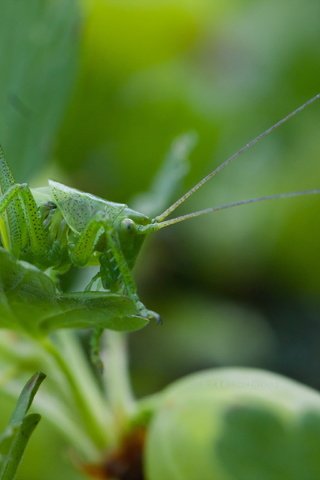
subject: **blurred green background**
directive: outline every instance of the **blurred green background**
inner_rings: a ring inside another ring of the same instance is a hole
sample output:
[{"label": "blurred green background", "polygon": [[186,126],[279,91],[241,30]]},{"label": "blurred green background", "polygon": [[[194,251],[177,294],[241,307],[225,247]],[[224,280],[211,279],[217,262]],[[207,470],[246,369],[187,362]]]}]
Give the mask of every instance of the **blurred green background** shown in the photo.
[{"label": "blurred green background", "polygon": [[[0,141],[18,181],[28,181],[34,186],[43,185],[49,177],[112,200],[130,203],[136,194],[146,191],[175,138],[182,133],[194,131],[198,134],[198,143],[191,156],[191,169],[184,186],[186,190],[234,151],[320,90],[320,4],[318,0],[249,0],[240,3],[233,0],[0,0]],[[138,395],[152,393],[181,375],[204,368],[225,365],[257,366],[280,372],[320,389],[318,341],[320,331],[319,306],[320,228],[318,224],[320,197],[297,199],[245,207],[193,220],[160,232],[147,242],[137,265],[136,274],[143,302],[163,316],[163,326],[152,325],[130,337],[134,386]],[[180,211],[184,213],[229,201],[280,192],[320,187],[320,107],[316,104],[250,151],[195,195]],[[43,420],[35,434],[18,478],[22,480],[49,480],[59,478],[82,478],[67,468],[69,453]],[[5,423],[8,404],[3,400],[1,422]]]}]

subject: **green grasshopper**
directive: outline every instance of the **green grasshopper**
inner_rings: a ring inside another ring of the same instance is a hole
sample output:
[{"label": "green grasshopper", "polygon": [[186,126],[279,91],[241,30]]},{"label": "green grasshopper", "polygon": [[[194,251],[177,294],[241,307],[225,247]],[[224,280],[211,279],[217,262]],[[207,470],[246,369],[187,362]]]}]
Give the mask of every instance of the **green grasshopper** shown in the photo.
[{"label": "green grasshopper", "polygon": [[147,235],[169,226],[198,216],[215,212],[227,208],[268,200],[320,193],[319,189],[278,194],[233,202],[197,211],[171,219],[167,219],[180,205],[229,164],[292,117],[320,98],[320,93],[312,98],[248,143],[212,171],[163,212],[153,219],[130,208],[125,204],[108,201],[88,193],[83,192],[54,181],[49,181],[49,187],[30,190],[29,185],[16,183],[0,149],[0,233],[2,246],[17,258],[28,262],[47,272],[53,278],[67,271],[71,266],[82,267],[93,265],[98,266],[98,272],[87,287],[91,289],[95,281],[100,281],[104,290],[128,296],[135,304],[138,314],[145,319],[159,319],[158,314],[147,309],[139,298],[132,271],[144,239]]}]

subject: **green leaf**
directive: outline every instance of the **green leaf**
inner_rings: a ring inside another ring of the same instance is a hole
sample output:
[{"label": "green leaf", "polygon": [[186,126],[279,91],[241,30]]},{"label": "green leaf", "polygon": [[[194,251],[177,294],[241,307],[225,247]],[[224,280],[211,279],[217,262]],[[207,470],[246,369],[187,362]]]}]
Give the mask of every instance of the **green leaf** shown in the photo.
[{"label": "green leaf", "polygon": [[148,323],[147,319],[137,315],[137,310],[134,302],[127,297],[121,295],[105,292],[80,292],[63,295],[59,299],[59,305],[61,312],[45,319],[41,324],[41,329],[46,332],[61,328],[105,328],[118,331],[133,331],[141,328]]},{"label": "green leaf", "polygon": [[26,415],[30,407],[34,397],[38,389],[45,377],[43,373],[39,372],[34,375],[27,383],[23,389],[17,402],[16,407],[12,415],[8,426],[6,430],[0,437],[0,480],[14,480],[16,472],[30,437],[35,428],[39,422],[41,417],[37,414]]},{"label": "green leaf", "polygon": [[149,321],[145,318],[140,316],[135,304],[131,299],[125,296],[106,292],[78,292],[67,294],[62,294],[58,292],[54,283],[45,273],[28,263],[17,260],[5,249],[0,248],[0,328],[23,330],[32,335],[45,335],[54,330],[64,328],[106,328],[118,331],[133,331],[144,327]]},{"label": "green leaf", "polygon": [[21,424],[19,428],[15,429],[14,434],[12,437],[10,450],[7,456],[3,461],[1,465],[0,474],[0,480],[12,480],[15,478],[16,472],[30,437],[41,418],[41,416],[37,414],[32,414],[25,417]]},{"label": "green leaf", "polygon": [[79,8],[77,0],[1,0],[0,33],[0,141],[12,163],[14,173],[19,181],[24,181],[47,159],[52,147],[53,139],[60,122],[74,77],[76,71],[79,27]]},{"label": "green leaf", "polygon": [[46,377],[45,373],[39,372],[32,376],[24,387],[21,393],[19,398],[15,409],[12,415],[10,422],[11,425],[17,424],[22,421],[24,417],[29,409],[31,405],[35,395],[37,392],[41,384]]},{"label": "green leaf", "polygon": [[50,278],[44,273],[28,263],[16,260],[9,252],[0,247],[0,327],[4,328],[23,329],[31,333],[36,330],[38,322],[45,316],[52,313],[58,309],[58,304],[56,298],[56,287]]},{"label": "green leaf", "polygon": [[144,213],[149,216],[154,216],[158,214],[168,207],[172,201],[176,199],[177,193],[181,187],[182,181],[189,171],[189,156],[197,141],[197,137],[195,133],[187,133],[176,138],[172,145],[170,150],[165,160],[156,175],[149,191],[136,196],[133,201],[133,208]]}]

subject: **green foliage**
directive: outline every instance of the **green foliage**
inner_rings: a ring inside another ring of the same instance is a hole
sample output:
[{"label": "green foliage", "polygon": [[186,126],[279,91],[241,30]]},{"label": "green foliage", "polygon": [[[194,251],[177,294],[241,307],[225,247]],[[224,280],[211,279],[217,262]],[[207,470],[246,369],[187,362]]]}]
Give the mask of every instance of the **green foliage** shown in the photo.
[{"label": "green foliage", "polygon": [[174,141],[169,152],[149,188],[147,193],[141,194],[137,196],[133,199],[133,204],[135,209],[142,212],[151,217],[155,216],[166,209],[176,199],[177,193],[181,188],[184,179],[190,169],[189,156],[197,141],[197,137],[195,133],[189,133],[180,136]]},{"label": "green foliage", "polygon": [[44,373],[37,373],[30,379],[23,389],[17,402],[16,407],[12,415],[8,426],[5,431],[0,437],[0,480],[13,480],[25,449],[33,431],[39,422],[41,417],[37,414],[27,414],[36,393],[38,389],[45,377]]},{"label": "green foliage", "polygon": [[60,122],[74,77],[78,47],[79,21],[78,0],[14,0],[0,0],[0,72],[0,142],[8,154],[13,165],[13,169],[19,180],[25,180],[46,161],[51,153],[55,134]]},{"label": "green foliage", "polygon": [[60,296],[58,300],[60,312],[55,315],[50,316],[43,320],[41,324],[41,330],[48,331],[61,328],[104,328],[117,331],[135,331],[145,326],[149,321],[145,318],[139,316],[135,303],[126,296],[104,292],[79,292]]},{"label": "green foliage", "polygon": [[[111,200],[126,201],[131,195],[143,211],[158,213],[182,181],[185,165],[171,182],[159,175],[150,196],[136,196],[149,182],[173,138],[191,130],[199,133],[199,144],[192,154],[193,165],[187,183],[191,185],[240,145],[317,91],[319,74],[319,2],[265,0],[258,2],[190,0],[0,0],[0,139],[19,182],[38,174],[39,168],[51,155],[53,178]],[[156,238],[140,264],[140,286],[147,301],[163,314],[164,328],[151,328],[134,336],[140,338],[132,364],[145,392],[168,381],[168,377],[213,364],[256,364],[270,359],[275,369],[281,367],[310,381],[318,382],[318,363],[307,356],[313,349],[318,359],[317,329],[319,254],[318,199],[264,207],[246,209],[192,222]],[[232,374],[225,371],[200,374],[174,385],[158,398],[160,405],[151,422],[146,451],[147,480],[288,480],[313,480],[319,477],[319,396],[303,387],[261,372],[249,377],[237,370]],[[51,382],[50,395],[38,397],[43,411],[81,455],[96,459],[111,444],[135,408],[127,383],[126,359],[112,343],[109,331],[104,339],[106,372],[97,383],[76,332],[56,330],[98,327],[119,330],[135,330],[146,324],[129,298],[107,292],[61,293],[50,275],[25,262],[18,261],[0,249],[0,289],[1,389],[10,393],[11,378],[44,363]],[[189,202],[188,211],[250,196],[319,186],[318,108],[283,129],[201,192]],[[22,473],[22,479],[70,478],[58,469],[56,458],[39,473],[37,461],[30,461],[30,473]],[[34,458],[47,459],[48,443],[45,437]],[[277,347],[277,330],[282,328],[287,350]],[[79,29],[79,5],[83,6],[83,29]],[[295,332],[307,345],[290,342]],[[74,89],[70,89],[78,62],[79,67]],[[28,434],[36,417],[25,424]],[[222,312],[215,304],[217,296],[223,304]],[[296,304],[304,311],[300,319]],[[314,298],[297,292],[315,293]],[[69,109],[63,114],[70,95]]]},{"label": "green foliage", "polygon": [[320,394],[278,375],[256,370],[244,369],[219,369],[193,375],[175,383],[164,392],[160,407],[155,411],[148,434],[146,454],[146,470],[148,480],[176,480],[181,478],[210,480],[297,480],[302,478],[308,480],[318,478],[320,471],[320,462],[316,452],[320,436]]},{"label": "green foliage", "polygon": [[51,331],[62,328],[90,328],[94,327],[107,328],[114,330],[135,330],[145,325],[147,320],[138,316],[134,302],[127,297],[106,292],[87,292],[64,294],[58,291],[56,285],[46,274],[29,263],[17,260],[8,252],[0,247],[0,324],[2,328],[22,330],[31,335],[39,336],[47,334]]}]

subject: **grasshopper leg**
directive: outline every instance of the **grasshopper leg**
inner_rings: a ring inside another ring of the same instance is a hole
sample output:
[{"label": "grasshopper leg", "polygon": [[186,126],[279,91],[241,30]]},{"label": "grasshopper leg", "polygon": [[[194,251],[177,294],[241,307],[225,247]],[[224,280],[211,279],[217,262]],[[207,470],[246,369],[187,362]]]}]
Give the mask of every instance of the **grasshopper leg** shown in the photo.
[{"label": "grasshopper leg", "polygon": [[[27,244],[28,238],[21,201],[17,194],[6,207],[5,215],[2,216],[1,221],[1,237],[3,245],[7,250],[11,251],[13,255],[19,258],[23,248],[23,246]],[[5,160],[3,152],[0,145],[0,190],[3,195],[9,188],[14,186],[16,183],[10,169]]]},{"label": "grasshopper leg", "polygon": [[[137,294],[135,284],[130,270],[122,253],[117,236],[104,213],[97,213],[89,222],[76,241],[70,252],[70,257],[73,264],[80,267],[86,265],[95,251],[95,247],[103,234],[105,238],[106,247],[109,253],[108,257],[110,261],[110,253],[113,262],[109,262],[105,266],[103,261],[104,257],[103,252],[100,257],[100,261],[101,265],[99,275],[105,289],[111,286],[112,290],[118,293],[123,293],[123,291],[133,300],[141,316],[150,319],[155,319],[158,323],[160,317],[154,312],[148,311],[139,298]],[[99,355],[100,347],[100,340],[103,330],[99,328],[95,328],[92,333],[90,347],[92,364],[96,367],[97,371],[101,372],[103,368]],[[119,280],[110,285],[107,284],[106,277],[112,282],[112,274],[110,274],[110,269],[116,272]],[[89,285],[96,281],[95,276]]]},{"label": "grasshopper leg", "polygon": [[155,312],[147,309],[140,299],[137,292],[136,286],[131,270],[121,249],[119,240],[118,235],[116,231],[109,227],[106,231],[107,241],[109,249],[109,253],[111,253],[115,266],[119,272],[121,279],[123,287],[126,293],[135,303],[138,310],[142,316],[150,320],[154,320],[158,323],[160,323],[160,316]]},{"label": "grasshopper leg", "polygon": [[4,213],[9,206],[18,198],[20,201],[22,213],[22,217],[24,221],[27,234],[27,241],[28,245],[21,245],[22,249],[29,249],[29,257],[32,256],[34,262],[42,266],[45,265],[48,254],[48,245],[46,232],[42,223],[37,206],[30,189],[27,184],[14,184],[8,188],[4,194],[0,198],[0,215]]},{"label": "grasshopper leg", "polygon": [[154,312],[148,310],[140,300],[138,296],[136,286],[130,269],[122,252],[117,233],[104,213],[98,213],[92,218],[78,238],[70,252],[70,257],[73,264],[77,266],[85,266],[89,261],[101,236],[105,235],[106,250],[100,255],[100,275],[103,286],[108,289],[117,293],[124,293],[134,301],[138,311],[143,317],[155,320],[159,323],[161,318]]},{"label": "grasshopper leg", "polygon": [[105,228],[106,220],[102,213],[97,213],[89,222],[78,238],[73,246],[70,250],[70,257],[72,262],[75,266],[82,267],[88,264],[91,257],[95,250],[95,247],[99,239],[104,232]]}]

